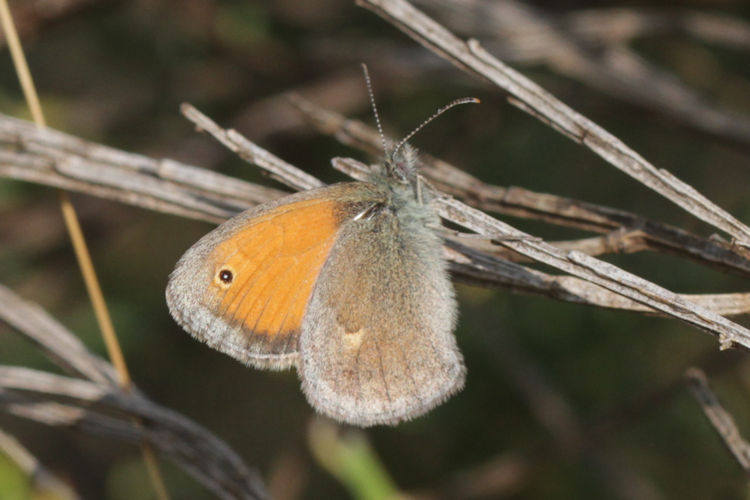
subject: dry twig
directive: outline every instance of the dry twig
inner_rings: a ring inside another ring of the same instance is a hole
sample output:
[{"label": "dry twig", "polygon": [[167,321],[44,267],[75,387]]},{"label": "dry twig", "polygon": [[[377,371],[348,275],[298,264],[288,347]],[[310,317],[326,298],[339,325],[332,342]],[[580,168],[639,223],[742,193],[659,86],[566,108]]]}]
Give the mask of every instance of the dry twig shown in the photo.
[{"label": "dry twig", "polygon": [[52,129],[41,129],[28,122],[0,114],[0,175],[11,178],[48,185],[127,203],[149,209],[218,223],[255,204],[269,201],[283,195],[281,191],[249,183],[200,168],[167,159],[159,160],[93,143]]},{"label": "dry twig", "polygon": [[542,427],[548,431],[558,451],[567,457],[578,455],[584,456],[586,461],[594,467],[593,472],[602,476],[609,488],[609,497],[626,499],[655,500],[661,497],[656,487],[646,478],[619,460],[615,452],[604,447],[583,445],[587,427],[563,393],[536,362],[522,350],[515,340],[512,332],[504,332],[499,341],[488,342],[484,345],[491,350],[491,355],[500,361],[499,366],[505,373],[506,378],[510,379],[527,404],[532,414]]},{"label": "dry twig", "polygon": [[[442,215],[491,239],[504,240],[502,245],[535,260],[546,263],[582,278],[590,289],[582,292],[570,286],[555,290],[558,296],[586,302],[593,296],[591,282],[646,306],[681,319],[721,336],[723,347],[733,344],[750,345],[745,329],[654,285],[576,251],[566,252],[529,237],[455,200],[441,199],[439,203]],[[637,155],[613,138],[486,54],[479,57],[477,44],[464,44],[406,4],[383,2],[394,19],[407,19],[416,26],[413,33],[419,33],[424,43],[437,45],[452,53],[455,61],[470,64],[511,86],[511,90],[533,102],[538,112],[544,114],[560,127],[581,132],[586,143],[600,146],[611,153],[614,164],[631,166],[652,188],[655,184],[673,194],[677,187],[690,196],[678,198],[695,212],[707,217],[737,236],[744,234],[746,228],[730,221],[727,214],[693,195],[693,191],[639,159]],[[156,184],[138,194],[138,203],[175,212],[182,206],[182,215],[197,216],[201,209],[212,213],[207,218],[224,218],[243,208],[242,195],[253,195],[262,200],[269,193],[215,174],[205,174],[186,166],[168,162],[157,163],[136,155],[125,154],[120,161],[130,166],[128,182],[113,181],[109,175],[99,173],[95,181],[111,191],[102,194],[133,202],[128,195],[140,183],[134,176],[142,169],[157,179]],[[225,131],[203,116],[187,107],[183,110],[202,128],[212,133],[243,157],[268,169],[278,178],[297,189],[321,185],[318,181],[256,146],[233,131]],[[73,178],[80,182],[87,174],[75,167],[84,161],[109,162],[122,155],[113,149],[78,142],[73,149],[78,156],[31,162],[42,165],[44,181],[52,183]],[[22,136],[13,132],[13,120],[5,120],[6,141],[21,145],[26,151],[38,154],[57,140],[76,143],[74,138],[57,135],[40,138],[27,129]],[[473,277],[489,283],[499,279],[497,261],[464,251],[464,262],[476,270]],[[503,279],[543,293],[549,293],[549,283],[539,286],[539,275],[517,267],[513,276]],[[207,180],[220,186],[225,194],[229,188],[234,206],[227,210],[227,200],[214,196],[213,206],[204,204],[211,194],[202,184]],[[5,160],[6,175],[24,176],[13,169],[16,163],[29,157],[6,151],[11,157]],[[160,187],[166,187],[171,199],[155,199]],[[734,311],[743,298],[736,294],[730,298]],[[337,162],[352,174],[351,162]],[[659,184],[654,179],[664,179],[664,175],[672,181]],[[610,300],[612,304],[622,307],[623,300]],[[194,194],[184,197],[183,186]],[[489,263],[495,264],[494,276]],[[698,209],[692,202],[701,203]],[[194,175],[181,175],[186,171]]]},{"label": "dry twig", "polygon": [[734,420],[729,412],[724,409],[716,396],[709,386],[707,377],[703,371],[697,368],[689,368],[685,374],[691,392],[700,405],[704,413],[725,444],[736,458],[746,475],[750,476],[750,445],[741,435]]},{"label": "dry twig", "polygon": [[[647,249],[672,252],[747,277],[750,263],[737,247],[705,239],[637,215],[544,194],[487,185],[433,158],[425,171],[432,184],[483,209],[517,214],[607,234],[600,238],[550,244],[524,234],[452,198],[439,198],[436,203],[442,216],[487,237],[482,246],[461,234],[446,246],[455,272],[468,281],[605,307],[615,307],[673,316],[719,336],[724,348],[734,343],[750,348],[750,332],[718,315],[740,314],[750,309],[748,294],[680,296],[582,253],[581,248],[592,254]],[[133,441],[146,440],[189,471],[223,497],[261,497],[265,494],[260,481],[225,444],[185,418],[153,404],[136,390],[129,394],[116,387],[111,366],[89,353],[81,343],[42,311],[19,300],[0,287],[0,317],[43,346],[48,355],[79,378],[59,376],[18,367],[0,367],[0,405],[13,414],[54,425],[70,426]],[[218,222],[253,204],[276,198],[283,193],[168,160],[159,161],[93,144],[58,132],[36,129],[22,121],[0,116],[0,175],[71,189],[179,215]],[[513,102],[599,154],[611,163],[700,218],[727,232],[743,245],[750,246],[750,229],[670,174],[652,166],[611,135],[568,108],[490,56],[475,41],[462,42],[403,2],[361,0],[423,43],[461,67],[500,85],[514,96]],[[298,190],[321,186],[320,181],[274,156],[233,131],[223,129],[187,105],[182,112],[240,156],[268,170],[277,179]],[[748,444],[738,436],[732,421],[714,413],[708,415],[747,471]],[[577,276],[553,276],[496,258],[500,255],[515,259],[519,254]],[[368,168],[351,160],[338,160],[335,166],[360,179]],[[336,135],[340,137],[361,126],[337,117]],[[575,421],[566,429],[553,429],[563,443],[568,432],[579,441]],[[510,254],[498,253],[495,241],[512,250]],[[136,427],[128,418],[138,416],[145,424]],[[343,141],[368,139],[353,133]]]},{"label": "dry twig", "polygon": [[0,430],[0,451],[10,457],[27,476],[34,485],[37,492],[46,492],[52,495],[52,497],[61,500],[76,500],[80,498],[73,488],[68,485],[61,479],[49,470],[24,447],[15,438]]},{"label": "dry twig", "polygon": [[77,338],[36,305],[23,301],[5,287],[0,286],[0,319],[43,347],[49,358],[78,377],[61,376],[21,367],[0,366],[0,407],[14,415],[49,425],[69,427],[135,443],[145,442],[184,469],[221,498],[231,499],[242,498],[251,499],[267,497],[262,481],[256,471],[247,467],[230,447],[203,428],[178,413],[160,406],[149,400],[135,387],[128,391],[116,385],[112,365],[88,351]]},{"label": "dry twig", "polygon": [[[77,190],[88,194],[187,217],[220,222],[250,206],[282,196],[283,192],[246,182],[168,159],[158,160],[100,145],[49,129],[41,130],[25,121],[0,115],[0,175],[7,177]],[[655,312],[650,308],[583,280],[568,276],[554,276],[499,259],[468,246],[465,239],[459,238],[449,256],[453,263],[454,273],[459,279],[482,286],[502,287],[518,292],[537,294],[560,300],[611,308]],[[225,130],[191,107],[185,105],[184,112],[203,130],[210,131],[231,144],[241,155],[273,170],[277,178],[298,189],[316,185],[320,182],[248,141],[235,131]],[[450,186],[453,179],[455,194],[465,194],[469,200],[488,198],[493,194],[492,188],[444,163],[434,163],[429,173],[439,187]],[[737,315],[750,311],[750,294],[686,295],[682,297],[722,315]],[[719,260],[737,272],[742,269],[745,258],[725,251],[721,244],[697,239],[700,244],[709,246],[705,260]],[[547,204],[549,217],[564,220],[584,219],[585,211],[562,205],[557,210],[543,194],[537,205]],[[586,225],[603,227],[617,222],[616,215],[609,221],[593,211]],[[524,205],[516,195],[494,192],[500,200],[505,199],[511,204]],[[687,254],[695,253],[695,247],[682,250]]]},{"label": "dry twig", "polygon": [[[632,309],[652,312],[656,310],[671,316],[682,306],[675,306],[668,312],[662,307],[652,307],[657,301],[652,299],[644,303],[641,299],[645,296],[637,290],[646,280],[630,286],[630,295],[614,290],[614,294],[606,292],[608,287],[601,288],[601,283],[590,279],[595,273],[584,270],[584,280],[566,277],[552,278],[538,271],[528,269],[473,251],[468,248],[454,244],[451,248],[459,251],[461,255],[450,253],[450,259],[460,265],[452,268],[473,282],[486,285],[502,283],[517,290],[532,291],[557,298],[609,307]],[[514,229],[515,233],[493,234],[484,233],[475,226],[469,228],[492,239],[504,240],[504,245],[530,258],[567,271],[577,267],[560,263],[567,260],[561,251]],[[240,136],[236,131],[226,131],[192,107],[184,106],[183,111],[202,130],[206,130],[222,142],[229,138],[242,157],[252,157],[258,147]],[[297,188],[305,185],[299,183],[300,171],[264,150],[258,157],[263,160],[258,166],[271,165],[274,173],[288,185]],[[464,226],[466,220],[485,217],[484,221],[495,220],[478,211],[456,201],[445,198],[438,203],[454,204],[450,210],[443,206],[442,217]],[[723,302],[724,311],[747,311],[747,294],[737,294],[731,297],[727,295],[706,297],[707,303],[715,306]],[[365,180],[369,176],[370,168],[352,159],[334,159],[333,166],[356,179]],[[513,246],[513,238],[519,244],[537,242],[558,255],[557,259],[540,258],[544,253],[528,253]],[[686,304],[679,296],[671,294],[660,299],[667,302],[675,298]],[[693,309],[704,298],[698,296],[694,302],[688,297]],[[732,333],[730,343],[739,338]],[[738,333],[746,329],[735,325]],[[576,256],[581,252],[570,252],[569,255]],[[721,316],[714,316],[726,322]],[[617,269],[612,265],[607,269]]]},{"label": "dry twig", "polygon": [[469,73],[496,85],[511,95],[510,102],[516,106],[538,118],[576,142],[586,146],[614,166],[673,202],[695,216],[732,236],[737,244],[750,248],[750,228],[665,170],[656,168],[619,140],[602,128],[568,107],[536,84],[507,66],[490,54],[475,40],[463,41],[439,24],[403,0],[357,0],[359,4],[373,11],[426,47]]},{"label": "dry twig", "polygon": [[[614,266],[577,251],[565,252],[465,204],[452,198],[438,197],[435,201],[436,210],[441,217],[500,243],[505,246],[534,260],[546,264],[670,316],[684,321],[717,336],[723,348],[729,348],[735,344],[750,348],[750,331],[724,317],[702,308],[657,285]],[[337,158],[333,160],[334,167],[357,179],[365,180],[370,168],[355,160]]]},{"label": "dry twig", "polygon": [[[545,474],[544,468],[550,461],[555,460],[563,442],[559,440],[551,441],[543,437],[524,450],[502,453],[486,462],[458,473],[436,487],[421,491],[415,496],[421,500],[460,498],[483,498],[509,495],[522,488],[528,480]],[[684,394],[685,382],[683,373],[673,379],[663,382],[635,399],[622,403],[598,418],[586,420],[581,431],[567,434],[564,442],[569,446],[562,451],[575,457],[600,453],[605,449],[609,449],[608,442],[649,416],[657,409],[669,404],[674,398]],[[514,359],[518,353],[504,351],[509,346],[492,341],[489,345],[492,356],[500,356],[502,362],[499,366],[509,371],[520,370],[510,378],[514,381],[521,380],[516,387],[531,401],[541,398],[541,405],[552,405],[554,412],[560,412],[561,401],[544,401],[550,398],[563,398],[562,394],[549,394],[551,387],[548,382],[538,380],[542,370],[533,367],[534,360],[522,355],[520,359]],[[723,372],[742,362],[743,357],[739,351],[730,356],[725,353],[712,352],[699,363],[701,370],[711,373]],[[635,476],[633,483],[624,485],[621,491],[629,493],[631,498],[652,498],[659,494],[645,482]],[[569,421],[565,423],[553,422],[554,427],[571,428],[570,415],[562,417]],[[505,356],[511,360],[511,365],[504,366]],[[532,366],[530,374],[527,369],[529,362]],[[531,412],[538,403],[532,403]]]},{"label": "dry twig", "polygon": [[550,16],[526,3],[510,0],[491,2],[484,0],[420,1],[416,2],[435,12],[450,26],[484,39],[487,46],[503,60],[531,64],[544,64],[563,75],[580,81],[617,99],[623,99],[673,118],[676,123],[747,146],[750,142],[750,118],[720,109],[680,82],[676,76],[642,58],[629,45],[633,38],[670,30],[680,30],[702,39],[740,48],[750,48],[750,27],[738,20],[720,16],[688,11],[664,12],[618,8],[577,11],[557,17]]},{"label": "dry twig", "polygon": [[[579,250],[590,255],[599,255],[607,253],[627,253],[649,250],[674,254],[728,272],[750,278],[750,261],[733,245],[714,238],[706,239],[669,225],[629,212],[546,193],[537,193],[517,187],[506,187],[489,185],[442,160],[423,154],[420,157],[420,171],[434,186],[480,210],[539,220],[557,225],[601,233],[607,236],[570,242],[553,243],[556,247],[568,250]],[[315,128],[334,137],[345,144],[379,156],[382,147],[377,131],[356,120],[351,120],[316,105],[296,94],[291,101]],[[474,238],[461,240],[463,244],[492,255],[515,261],[528,261],[517,254],[500,251],[500,246]]]},{"label": "dry twig", "polygon": [[586,9],[571,12],[564,16],[564,24],[576,34],[591,37],[604,43],[613,43],[624,44],[639,38],[663,34],[682,33],[708,43],[739,50],[750,51],[750,24],[736,17],[697,10],[660,10],[617,7],[618,8]]}]

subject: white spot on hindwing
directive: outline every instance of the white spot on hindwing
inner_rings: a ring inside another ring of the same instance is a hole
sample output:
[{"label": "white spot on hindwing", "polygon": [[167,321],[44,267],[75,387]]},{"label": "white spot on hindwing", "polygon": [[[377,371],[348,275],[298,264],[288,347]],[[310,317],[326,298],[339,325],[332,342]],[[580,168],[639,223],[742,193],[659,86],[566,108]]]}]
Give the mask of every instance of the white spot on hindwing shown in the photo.
[{"label": "white spot on hindwing", "polygon": [[365,331],[364,328],[359,328],[358,330],[353,332],[349,332],[345,331],[343,334],[343,338],[344,344],[347,348],[353,350],[358,349],[362,343],[364,336]]}]

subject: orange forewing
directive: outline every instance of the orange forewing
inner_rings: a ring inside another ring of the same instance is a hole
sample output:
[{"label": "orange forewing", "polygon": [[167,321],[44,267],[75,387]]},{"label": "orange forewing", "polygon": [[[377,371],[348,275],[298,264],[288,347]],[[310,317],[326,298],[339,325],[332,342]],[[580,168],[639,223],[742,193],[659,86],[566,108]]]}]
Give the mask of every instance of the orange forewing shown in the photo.
[{"label": "orange forewing", "polygon": [[[318,275],[335,241],[340,223],[335,200],[311,199],[280,206],[250,220],[234,234],[215,247],[209,260],[214,263],[214,281],[205,293],[215,294],[211,303],[218,304],[216,312],[227,323],[244,331],[248,336],[248,341],[262,342],[274,347],[273,352],[287,351],[299,333],[307,305]],[[222,270],[230,270],[234,278],[230,284],[223,283],[219,277]]]}]

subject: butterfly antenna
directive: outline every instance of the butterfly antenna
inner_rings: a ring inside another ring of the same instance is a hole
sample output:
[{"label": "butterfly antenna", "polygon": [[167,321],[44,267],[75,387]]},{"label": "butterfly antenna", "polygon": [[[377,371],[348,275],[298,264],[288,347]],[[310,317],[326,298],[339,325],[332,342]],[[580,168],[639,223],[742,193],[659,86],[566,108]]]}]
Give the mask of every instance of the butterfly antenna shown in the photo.
[{"label": "butterfly antenna", "polygon": [[393,158],[406,143],[410,139],[418,132],[433,120],[448,110],[458,105],[470,103],[480,103],[479,98],[469,97],[457,99],[440,108],[417,127],[399,142],[394,149],[392,156]]},{"label": "butterfly antenna", "polygon": [[377,108],[372,87],[371,81],[368,70],[366,64],[362,63],[361,65],[362,67],[370,101],[373,112],[378,130],[380,135],[385,157],[389,156],[388,155],[387,146],[385,136],[382,127]]}]

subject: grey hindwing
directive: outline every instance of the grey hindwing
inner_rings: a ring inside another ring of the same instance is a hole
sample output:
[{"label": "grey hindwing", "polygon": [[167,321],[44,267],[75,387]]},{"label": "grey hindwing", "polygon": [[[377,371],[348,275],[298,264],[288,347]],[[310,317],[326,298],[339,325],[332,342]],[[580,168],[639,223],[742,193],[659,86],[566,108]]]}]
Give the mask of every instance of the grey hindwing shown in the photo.
[{"label": "grey hindwing", "polygon": [[452,332],[456,322],[456,302],[443,257],[441,240],[430,226],[437,225],[438,219],[428,207],[418,205],[410,193],[400,196],[397,192],[389,201],[361,219],[346,223],[319,278],[310,302],[300,338],[300,373],[305,394],[317,410],[334,418],[358,425],[393,424],[421,415],[440,403],[463,386],[465,369]]}]

